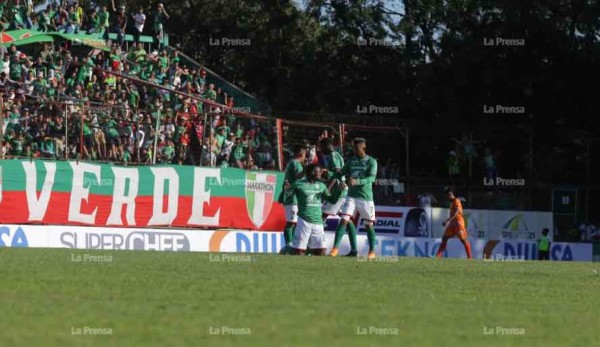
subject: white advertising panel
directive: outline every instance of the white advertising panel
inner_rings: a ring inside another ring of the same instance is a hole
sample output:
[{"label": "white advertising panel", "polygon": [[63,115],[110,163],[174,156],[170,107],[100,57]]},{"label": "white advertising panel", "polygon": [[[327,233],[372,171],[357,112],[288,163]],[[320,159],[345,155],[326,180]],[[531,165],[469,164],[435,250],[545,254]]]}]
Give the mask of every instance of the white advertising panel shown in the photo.
[{"label": "white advertising panel", "polygon": [[[268,253],[278,253],[284,243],[282,232],[261,232],[238,230],[161,229],[109,228],[65,226],[13,225],[0,225],[0,247],[66,248],[100,250],[136,250],[159,251],[208,252]],[[470,237],[474,258],[499,261],[517,261],[537,259],[537,245],[536,241],[518,240],[487,240]],[[398,234],[383,234],[377,236],[376,252],[379,256],[400,257],[434,257],[442,241],[438,238],[404,237]],[[551,261],[592,261],[592,245],[588,244],[552,242],[550,250]],[[465,258],[465,253],[462,245],[457,239],[450,239],[444,257]],[[368,248],[367,237],[361,233],[357,238],[359,254],[366,255]],[[345,236],[339,249],[342,255],[350,250],[348,240]],[[328,249],[332,248],[334,232],[327,231],[326,236]]]}]

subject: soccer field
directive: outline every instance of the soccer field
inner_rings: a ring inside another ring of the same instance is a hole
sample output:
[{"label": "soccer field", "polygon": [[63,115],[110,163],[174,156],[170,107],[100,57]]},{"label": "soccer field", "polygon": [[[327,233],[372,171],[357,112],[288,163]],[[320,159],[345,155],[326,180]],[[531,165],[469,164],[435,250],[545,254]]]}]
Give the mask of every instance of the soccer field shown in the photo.
[{"label": "soccer field", "polygon": [[449,259],[400,258],[395,261],[364,262],[346,258],[295,257],[291,256],[145,252],[103,252],[39,249],[0,249],[1,277],[0,346],[295,346],[545,346],[591,346],[600,344],[600,311],[597,306],[600,301],[600,264],[587,263],[529,262],[490,262]]}]

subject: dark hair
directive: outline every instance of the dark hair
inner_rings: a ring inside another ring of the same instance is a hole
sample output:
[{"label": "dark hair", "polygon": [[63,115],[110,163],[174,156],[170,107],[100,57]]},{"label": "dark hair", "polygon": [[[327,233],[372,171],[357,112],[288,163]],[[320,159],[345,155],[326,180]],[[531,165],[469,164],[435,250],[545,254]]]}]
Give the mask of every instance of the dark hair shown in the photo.
[{"label": "dark hair", "polygon": [[548,228],[544,228],[542,231],[542,232],[543,235],[547,235],[549,233],[549,229]]},{"label": "dark hair", "polygon": [[305,150],[306,147],[302,145],[296,145],[295,147],[294,145],[293,151],[294,155],[298,155],[304,150]]},{"label": "dark hair", "polygon": [[306,171],[307,177],[314,169],[322,167],[317,163],[310,163],[306,168]]},{"label": "dark hair", "polygon": [[320,145],[323,146],[328,147],[332,145],[333,143],[333,141],[329,138],[324,138],[320,140]]},{"label": "dark hair", "polygon": [[445,187],[444,190],[445,193],[453,193],[454,195],[454,189],[453,191],[452,187]]}]

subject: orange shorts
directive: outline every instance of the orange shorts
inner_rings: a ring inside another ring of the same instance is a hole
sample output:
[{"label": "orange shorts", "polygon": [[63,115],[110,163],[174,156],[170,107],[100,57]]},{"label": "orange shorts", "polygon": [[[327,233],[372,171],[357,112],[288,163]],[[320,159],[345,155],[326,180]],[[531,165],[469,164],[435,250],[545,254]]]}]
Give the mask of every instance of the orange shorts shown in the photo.
[{"label": "orange shorts", "polygon": [[456,237],[460,239],[460,240],[464,240],[467,239],[467,233],[466,228],[462,225],[454,223],[452,223],[446,227],[445,231],[443,236],[449,238]]}]

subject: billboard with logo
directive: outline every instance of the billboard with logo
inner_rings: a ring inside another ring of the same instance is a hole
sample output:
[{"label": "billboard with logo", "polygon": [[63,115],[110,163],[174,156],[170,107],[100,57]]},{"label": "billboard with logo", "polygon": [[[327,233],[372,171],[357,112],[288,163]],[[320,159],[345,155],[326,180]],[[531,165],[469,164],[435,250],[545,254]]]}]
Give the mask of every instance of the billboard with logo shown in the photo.
[{"label": "billboard with logo", "polygon": [[[553,217],[551,212],[482,210],[465,209],[463,213],[466,228],[470,237],[491,240],[538,240],[541,235],[541,231],[545,228],[553,231]],[[415,207],[387,206],[377,206],[375,228],[377,235],[396,234],[406,237],[417,238],[441,238],[444,232],[443,222],[448,218],[449,210],[444,208],[432,207],[427,208]],[[339,217],[333,216],[327,219],[325,229],[331,231],[336,229],[339,222]],[[365,232],[364,225],[364,220],[358,220],[358,232]]]},{"label": "billboard with logo", "polygon": [[[280,172],[248,171],[231,168],[210,168],[183,166],[123,167],[98,163],[16,160],[0,162],[0,223],[63,225],[83,225],[105,227],[155,227],[160,226],[222,228],[269,231],[281,231],[285,223],[283,206],[275,200],[282,188],[283,176]],[[553,230],[553,221],[551,212],[535,212],[480,210],[466,209],[463,214],[470,237],[492,240],[538,240],[543,227]],[[390,234],[418,238],[440,238],[444,231],[442,223],[448,216],[448,209],[427,207],[376,206],[375,228],[378,235]],[[336,216],[326,221],[326,230],[335,230],[339,220]],[[364,233],[364,221],[357,220],[358,231]]]},{"label": "billboard with logo", "polygon": [[36,223],[56,225],[78,225],[128,227],[175,226],[186,227],[240,228],[252,230],[282,230],[285,221],[283,208],[275,199],[282,187],[283,175],[277,172],[257,171],[250,172],[231,168],[205,168],[186,166],[123,167],[98,163],[15,160],[7,160],[0,163],[0,223],[12,223],[17,224]]},{"label": "billboard with logo", "polygon": [[[66,248],[71,249],[160,251],[179,252],[220,252],[277,254],[285,244],[282,232],[268,232],[230,229],[208,230],[201,232],[195,230],[167,228],[163,229],[153,228],[116,228],[73,226],[5,225],[0,225],[0,247]],[[491,261],[523,261],[537,259],[537,243],[525,240],[502,241],[498,240],[487,240],[470,237],[474,257]],[[434,257],[441,243],[440,238],[405,237],[398,234],[383,234],[378,236],[375,250],[377,255],[381,257]],[[588,243],[564,243],[552,242],[550,249],[550,259],[556,261],[592,261],[592,245]],[[464,258],[465,254],[462,244],[457,240],[450,240],[443,256],[454,258]],[[357,242],[359,254],[366,255],[368,251],[368,243],[365,235],[358,235]],[[334,232],[326,232],[326,239],[328,250],[333,246]],[[348,239],[344,238],[339,251],[344,254],[350,250]]]}]

